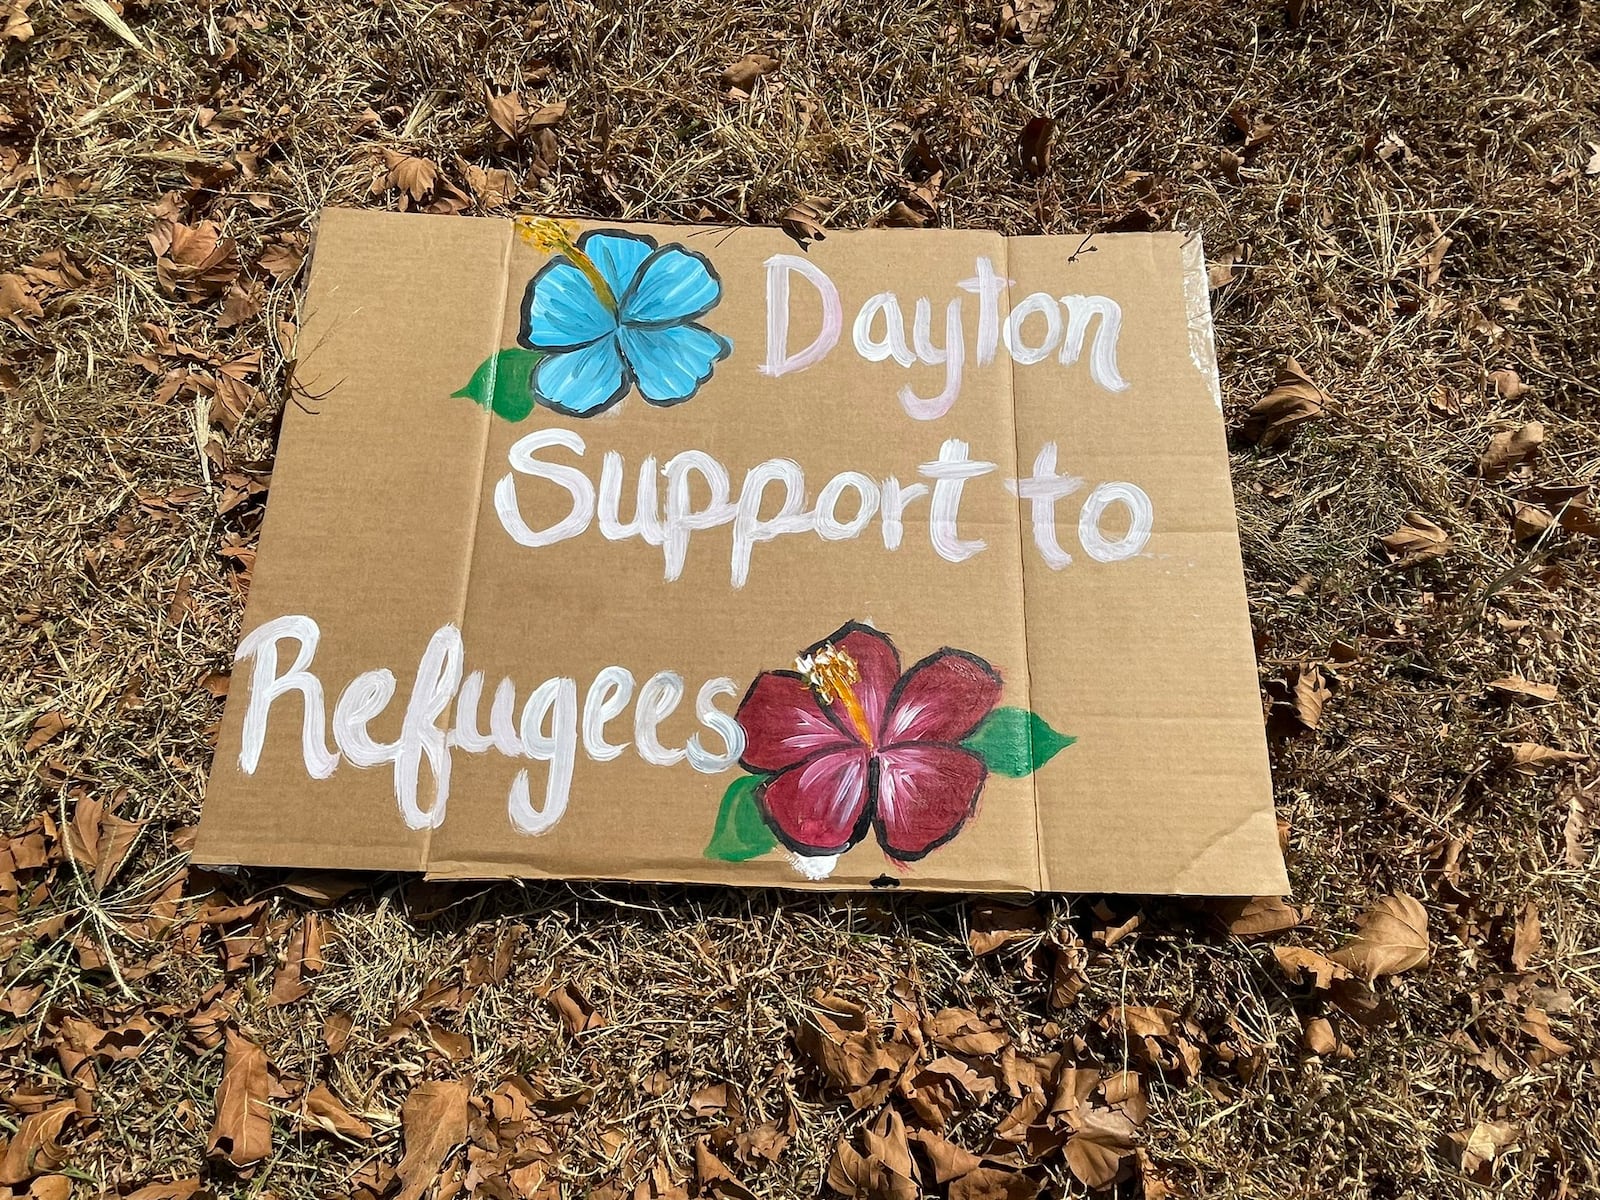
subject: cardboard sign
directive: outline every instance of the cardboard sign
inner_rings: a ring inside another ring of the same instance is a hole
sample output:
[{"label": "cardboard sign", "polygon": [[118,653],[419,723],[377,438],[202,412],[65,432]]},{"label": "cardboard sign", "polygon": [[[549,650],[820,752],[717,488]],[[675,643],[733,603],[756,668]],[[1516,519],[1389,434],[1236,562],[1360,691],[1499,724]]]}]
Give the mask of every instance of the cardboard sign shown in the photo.
[{"label": "cardboard sign", "polygon": [[287,409],[242,638],[196,849],[197,862],[422,870],[439,877],[529,876],[809,886],[1260,894],[1285,891],[1225,450],[1204,271],[1198,241],[1178,235],[1007,238],[984,232],[839,231],[803,250],[778,230],[458,219],[331,210],[322,219],[304,311],[297,396]]}]

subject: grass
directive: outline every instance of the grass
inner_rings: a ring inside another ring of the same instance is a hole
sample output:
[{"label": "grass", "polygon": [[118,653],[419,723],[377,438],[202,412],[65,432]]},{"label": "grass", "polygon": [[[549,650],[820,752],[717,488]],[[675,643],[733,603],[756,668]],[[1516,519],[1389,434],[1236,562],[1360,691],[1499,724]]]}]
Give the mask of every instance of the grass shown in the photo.
[{"label": "grass", "polygon": [[[364,1164],[400,1161],[399,1105],[419,1079],[527,1075],[550,1097],[594,1095],[540,1120],[561,1151],[565,1195],[690,1166],[694,1141],[774,1122],[793,1136],[776,1162],[735,1169],[760,1196],[815,1193],[839,1135],[862,1120],[823,1088],[789,1036],[818,987],[886,1013],[892,995],[997,1014],[1025,1053],[1052,1049],[1115,1070],[1126,1050],[1098,1021],[1116,1003],[1168,1006],[1203,1030],[1201,1072],[1148,1077],[1147,1174],[1196,1197],[1600,1196],[1595,1069],[1599,898],[1592,836],[1565,850],[1574,793],[1595,787],[1593,757],[1526,775],[1507,769],[1507,745],[1530,741],[1592,757],[1600,705],[1596,540],[1558,527],[1540,541],[1513,540],[1511,505],[1534,485],[1593,480],[1600,469],[1600,165],[1600,12],[1587,2],[1017,3],[1043,20],[1025,37],[993,5],[356,3],[33,5],[30,40],[0,40],[0,273],[21,274],[40,311],[0,322],[0,817],[16,848],[42,815],[64,824],[87,796],[142,824],[124,866],[103,890],[62,858],[0,881],[6,1011],[0,1033],[0,1131],[85,1079],[59,1048],[74,1016],[108,1028],[149,1020],[133,1051],[96,1054],[65,1167],[82,1195],[197,1175],[228,1195],[354,1192]],[[290,375],[278,322],[293,322],[299,275],[256,268],[263,250],[313,232],[321,205],[397,206],[382,151],[427,157],[444,179],[420,203],[484,211],[467,167],[509,172],[505,208],[631,219],[774,223],[804,200],[833,228],[909,220],[1018,233],[1196,227],[1213,253],[1249,248],[1234,279],[1214,292],[1224,393],[1235,430],[1291,352],[1332,401],[1286,448],[1235,440],[1233,470],[1264,686],[1304,663],[1323,663],[1333,690],[1318,727],[1272,744],[1301,928],[1261,943],[1226,935],[1203,911],[1176,902],[1051,898],[1031,936],[981,958],[968,947],[966,902],[652,888],[366,883],[324,907],[326,965],[302,999],[269,1005],[275,972],[311,901],[271,873],[228,878],[184,872],[221,703],[202,683],[230,662],[262,497],[228,497],[265,478]],[[1431,963],[1382,986],[1396,1019],[1363,1028],[1276,969],[1271,942],[1333,947],[1374,899],[1395,890],[1423,899],[1434,943]],[[280,1085],[272,1158],[242,1174],[203,1158],[222,1061],[220,1018],[264,1047]],[[189,305],[162,289],[148,235],[158,209],[236,238],[256,313],[219,328],[219,300]],[[217,371],[255,351],[248,409],[234,429],[214,422],[205,385],[158,400],[169,370]],[[326,1082],[376,1133],[359,1143],[297,1129],[290,1092]],[[550,133],[508,143],[487,121],[484,89],[569,105]],[[1496,481],[1474,471],[1490,437],[1534,419],[1547,431],[1532,467]],[[1398,569],[1377,542],[1416,510],[1449,532],[1451,554]],[[1483,1120],[1511,1122],[1516,1140],[1470,1180],[1445,1140]],[[1051,946],[1084,944],[1084,990],[1065,1008],[1049,1005]],[[541,993],[564,983],[583,991],[607,1022],[574,1038]],[[1035,179],[1017,165],[1018,134],[1038,114],[1057,120],[1049,170]],[[1486,684],[1509,674],[1559,684],[1560,702],[1530,708],[1494,700]],[[508,972],[418,1016],[425,992],[472,978],[506,938]],[[721,72],[757,49],[781,59],[744,99],[729,99]],[[1302,1022],[1330,1013],[1351,1057],[1302,1052]],[[1513,929],[1531,901],[1544,934],[1524,967],[1512,963]],[[1532,1004],[1572,1051],[1543,1057],[1520,1025]],[[951,1137],[981,1151],[1000,1113],[993,1105],[960,1120]],[[688,1098],[718,1081],[738,1104],[697,1116]],[[348,1048],[329,1054],[323,1022],[338,1011],[354,1021]],[[203,910],[254,897],[261,910],[206,926]],[[33,750],[24,747],[47,712],[71,725]],[[62,250],[83,279],[30,276]],[[429,1028],[467,1035],[470,1054],[453,1060]],[[1082,1191],[1057,1160],[1043,1175],[1056,1192]],[[1492,384],[1508,368],[1527,391]]]}]

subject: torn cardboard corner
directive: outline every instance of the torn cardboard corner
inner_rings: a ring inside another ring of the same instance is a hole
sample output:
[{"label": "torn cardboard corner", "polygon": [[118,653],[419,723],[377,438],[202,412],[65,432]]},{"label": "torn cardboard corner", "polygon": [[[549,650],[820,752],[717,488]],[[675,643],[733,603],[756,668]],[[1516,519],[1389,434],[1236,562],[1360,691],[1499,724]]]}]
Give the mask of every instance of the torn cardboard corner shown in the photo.
[{"label": "torn cardboard corner", "polygon": [[1178,234],[1008,238],[976,231],[838,231],[803,254],[778,230],[437,218],[333,210],[323,215],[304,310],[298,378],[319,403],[287,410],[248,610],[194,857],[201,863],[420,870],[436,876],[526,876],[830,887],[1276,895],[1287,889],[1277,838],[1199,244]]}]

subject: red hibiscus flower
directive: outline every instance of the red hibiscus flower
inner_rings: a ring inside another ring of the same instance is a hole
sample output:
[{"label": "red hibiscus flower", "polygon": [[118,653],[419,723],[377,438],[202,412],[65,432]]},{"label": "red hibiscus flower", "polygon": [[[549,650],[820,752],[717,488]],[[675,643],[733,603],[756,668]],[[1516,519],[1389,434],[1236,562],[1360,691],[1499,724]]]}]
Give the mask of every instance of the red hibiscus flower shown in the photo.
[{"label": "red hibiscus flower", "polygon": [[741,763],[748,771],[769,774],[755,792],[759,810],[781,843],[806,856],[836,855],[856,844],[872,829],[888,857],[901,862],[917,860],[955,836],[975,810],[988,771],[981,757],[959,745],[993,709],[1002,691],[1001,677],[987,662],[963,651],[941,648],[902,673],[898,653],[887,636],[853,621],[797,659],[797,670],[762,672],[745,695],[736,716],[748,739]]}]

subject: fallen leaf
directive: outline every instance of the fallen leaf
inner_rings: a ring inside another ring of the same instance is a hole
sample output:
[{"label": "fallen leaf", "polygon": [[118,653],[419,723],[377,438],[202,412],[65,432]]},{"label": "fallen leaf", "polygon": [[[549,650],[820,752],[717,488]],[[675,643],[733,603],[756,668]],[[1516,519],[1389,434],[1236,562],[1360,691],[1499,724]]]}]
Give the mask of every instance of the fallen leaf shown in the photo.
[{"label": "fallen leaf", "polygon": [[1292,695],[1292,704],[1295,717],[1306,729],[1314,730],[1319,727],[1324,706],[1332,697],[1332,692],[1328,685],[1321,669],[1317,664],[1302,664],[1295,668]]},{"label": "fallen leaf", "polygon": [[148,241],[156,255],[157,280],[165,294],[191,304],[200,304],[224,295],[236,282],[242,269],[237,242],[224,234],[217,222],[206,220],[190,226],[169,217],[158,221],[148,234]]},{"label": "fallen leaf", "polygon": [[23,748],[25,753],[31,753],[39,749],[72,727],[76,722],[57,711],[50,711],[39,716],[33,724],[31,732]]},{"label": "fallen leaf", "polygon": [[967,943],[975,956],[984,956],[1009,943],[1035,937],[1042,931],[1043,923],[1039,909],[1032,905],[1017,905],[994,902],[980,902],[972,905]]},{"label": "fallen leaf", "polygon": [[1521,542],[1539,537],[1557,523],[1555,517],[1541,507],[1521,501],[1514,501],[1512,519],[1513,536],[1516,541]]},{"label": "fallen leaf", "polygon": [[780,226],[804,249],[811,240],[824,240],[827,233],[823,224],[824,208],[819,202],[803,198],[790,207],[779,219]]},{"label": "fallen leaf", "polygon": [[422,200],[431,192],[437,179],[437,168],[434,163],[423,157],[406,154],[385,148],[383,154],[387,168],[386,186],[399,189],[415,200]]},{"label": "fallen leaf", "polygon": [[737,90],[744,93],[749,93],[758,79],[776,70],[780,64],[779,59],[772,54],[757,51],[748,53],[726,68],[721,77],[721,84],[724,88]]},{"label": "fallen leaf", "polygon": [[1592,152],[1584,168],[1584,175],[1589,176],[1600,176],[1600,143],[1588,143],[1588,147]]},{"label": "fallen leaf", "polygon": [[1241,278],[1251,256],[1251,249],[1248,243],[1240,242],[1229,248],[1209,256],[1208,275],[1208,288],[1212,291],[1216,291]]},{"label": "fallen leaf", "polygon": [[342,1053],[348,1043],[353,1026],[353,1019],[348,1013],[336,1012],[328,1017],[324,1023],[322,1034],[324,1042],[330,1054],[336,1056]]},{"label": "fallen leaf", "polygon": [[1445,530],[1421,514],[1410,512],[1405,515],[1401,524],[1394,532],[1378,539],[1393,558],[1393,565],[1399,568],[1409,567],[1446,555],[1454,549],[1454,542]]},{"label": "fallen leaf", "polygon": [[1046,175],[1050,164],[1052,139],[1056,123],[1052,118],[1035,116],[1026,123],[1019,137],[1019,157],[1021,165],[1026,173],[1036,178]]},{"label": "fallen leaf", "polygon": [[1520,774],[1532,776],[1550,767],[1585,761],[1589,756],[1583,753],[1557,749],[1530,742],[1521,742],[1511,745],[1510,768]]},{"label": "fallen leaf", "polygon": [[1479,473],[1486,479],[1499,479],[1534,456],[1543,442],[1546,431],[1541,422],[1527,422],[1515,431],[1497,433],[1493,436],[1478,463]]},{"label": "fallen leaf", "polygon": [[1557,685],[1531,681],[1519,676],[1507,676],[1488,683],[1489,689],[1513,700],[1535,705],[1554,702],[1560,697]]},{"label": "fallen leaf", "polygon": [[1334,1054],[1341,1044],[1330,1021],[1322,1016],[1307,1022],[1302,1033],[1302,1044],[1306,1050],[1319,1057]]},{"label": "fallen leaf", "polygon": [[605,1021],[585,995],[574,985],[564,984],[550,993],[549,1000],[569,1033],[576,1035],[587,1030],[603,1026]]},{"label": "fallen leaf", "polygon": [[264,1159],[271,1153],[272,1135],[268,1105],[269,1083],[266,1055],[259,1046],[230,1029],[226,1033],[226,1046],[222,1076],[216,1096],[215,1120],[207,1143],[207,1154],[224,1156],[234,1166],[244,1166]]},{"label": "fallen leaf", "polygon": [[1301,910],[1288,904],[1280,897],[1271,896],[1220,902],[1218,910],[1230,933],[1243,937],[1260,936],[1284,931],[1296,927],[1303,920]]},{"label": "fallen leaf", "polygon": [[1539,948],[1542,938],[1542,929],[1538,907],[1534,901],[1528,900],[1525,905],[1515,925],[1511,958],[1513,969],[1520,973],[1527,971],[1532,958]]},{"label": "fallen leaf", "polygon": [[1496,395],[1504,399],[1513,400],[1519,399],[1530,390],[1521,380],[1520,375],[1514,369],[1502,368],[1489,373],[1486,380]]},{"label": "fallen leaf", "polygon": [[1331,955],[1333,960],[1347,967],[1370,984],[1379,977],[1401,973],[1427,962],[1430,951],[1426,912],[1420,902],[1408,895],[1396,894],[1382,898],[1358,920],[1359,930],[1345,945]]},{"label": "fallen leaf", "polygon": [[0,1161],[0,1185],[23,1184],[37,1175],[51,1172],[67,1160],[67,1153],[58,1142],[66,1121],[76,1116],[76,1105],[69,1099],[25,1116],[16,1131],[4,1148],[4,1154]]},{"label": "fallen leaf", "polygon": [[1248,411],[1242,432],[1263,449],[1290,442],[1302,423],[1322,415],[1329,402],[1328,396],[1309,379],[1295,358],[1289,357],[1280,369],[1273,388]]},{"label": "fallen leaf", "polygon": [[1308,984],[1319,990],[1328,990],[1336,980],[1348,978],[1350,973],[1345,967],[1319,952],[1304,947],[1288,946],[1275,946],[1272,951],[1281,970],[1292,983]]},{"label": "fallen leaf", "polygon": [[364,1140],[370,1139],[372,1132],[371,1125],[353,1116],[326,1085],[318,1084],[311,1088],[301,1100],[300,1114],[305,1124],[343,1137]]},{"label": "fallen leaf", "polygon": [[1519,1131],[1515,1125],[1505,1122],[1487,1122],[1479,1121],[1472,1128],[1449,1135],[1448,1140],[1456,1163],[1465,1174],[1480,1179],[1488,1177],[1486,1169],[1500,1153],[1515,1144]]},{"label": "fallen leaf", "polygon": [[418,1200],[438,1177],[440,1169],[450,1151],[467,1138],[469,1085],[461,1081],[442,1080],[422,1083],[409,1093],[401,1108],[401,1124],[405,1149],[397,1174],[403,1185],[396,1200]]},{"label": "fallen leaf", "polygon": [[1039,1183],[1020,1173],[993,1167],[981,1167],[952,1181],[949,1187],[949,1200],[1035,1200],[1041,1190]]},{"label": "fallen leaf", "polygon": [[1073,1174],[1092,1190],[1107,1187],[1114,1181],[1120,1170],[1122,1159],[1133,1153],[1137,1130],[1127,1117],[1112,1111],[1090,1109],[1082,1112],[1074,1118],[1076,1130],[1065,1146],[1066,1161]]},{"label": "fallen leaf", "polygon": [[34,29],[25,11],[34,0],[3,0],[0,4],[0,41],[7,40],[26,43],[33,35]]},{"label": "fallen leaf", "polygon": [[910,1132],[909,1139],[921,1146],[934,1170],[935,1181],[941,1185],[979,1169],[983,1163],[979,1157],[928,1129],[918,1129]]},{"label": "fallen leaf", "polygon": [[1573,780],[1563,787],[1562,794],[1566,797],[1568,810],[1563,832],[1564,844],[1564,860],[1569,867],[1582,868],[1588,863],[1589,854],[1586,845],[1589,833],[1600,825],[1600,789],[1592,785],[1587,788],[1581,787]]},{"label": "fallen leaf", "polygon": [[516,140],[519,136],[521,124],[527,114],[519,93],[515,90],[496,96],[486,89],[485,94],[486,109],[491,122],[509,139]]},{"label": "fallen leaf", "polygon": [[19,329],[27,330],[25,318],[42,318],[44,314],[41,304],[32,294],[27,282],[21,275],[0,273],[0,319],[8,320]]}]

